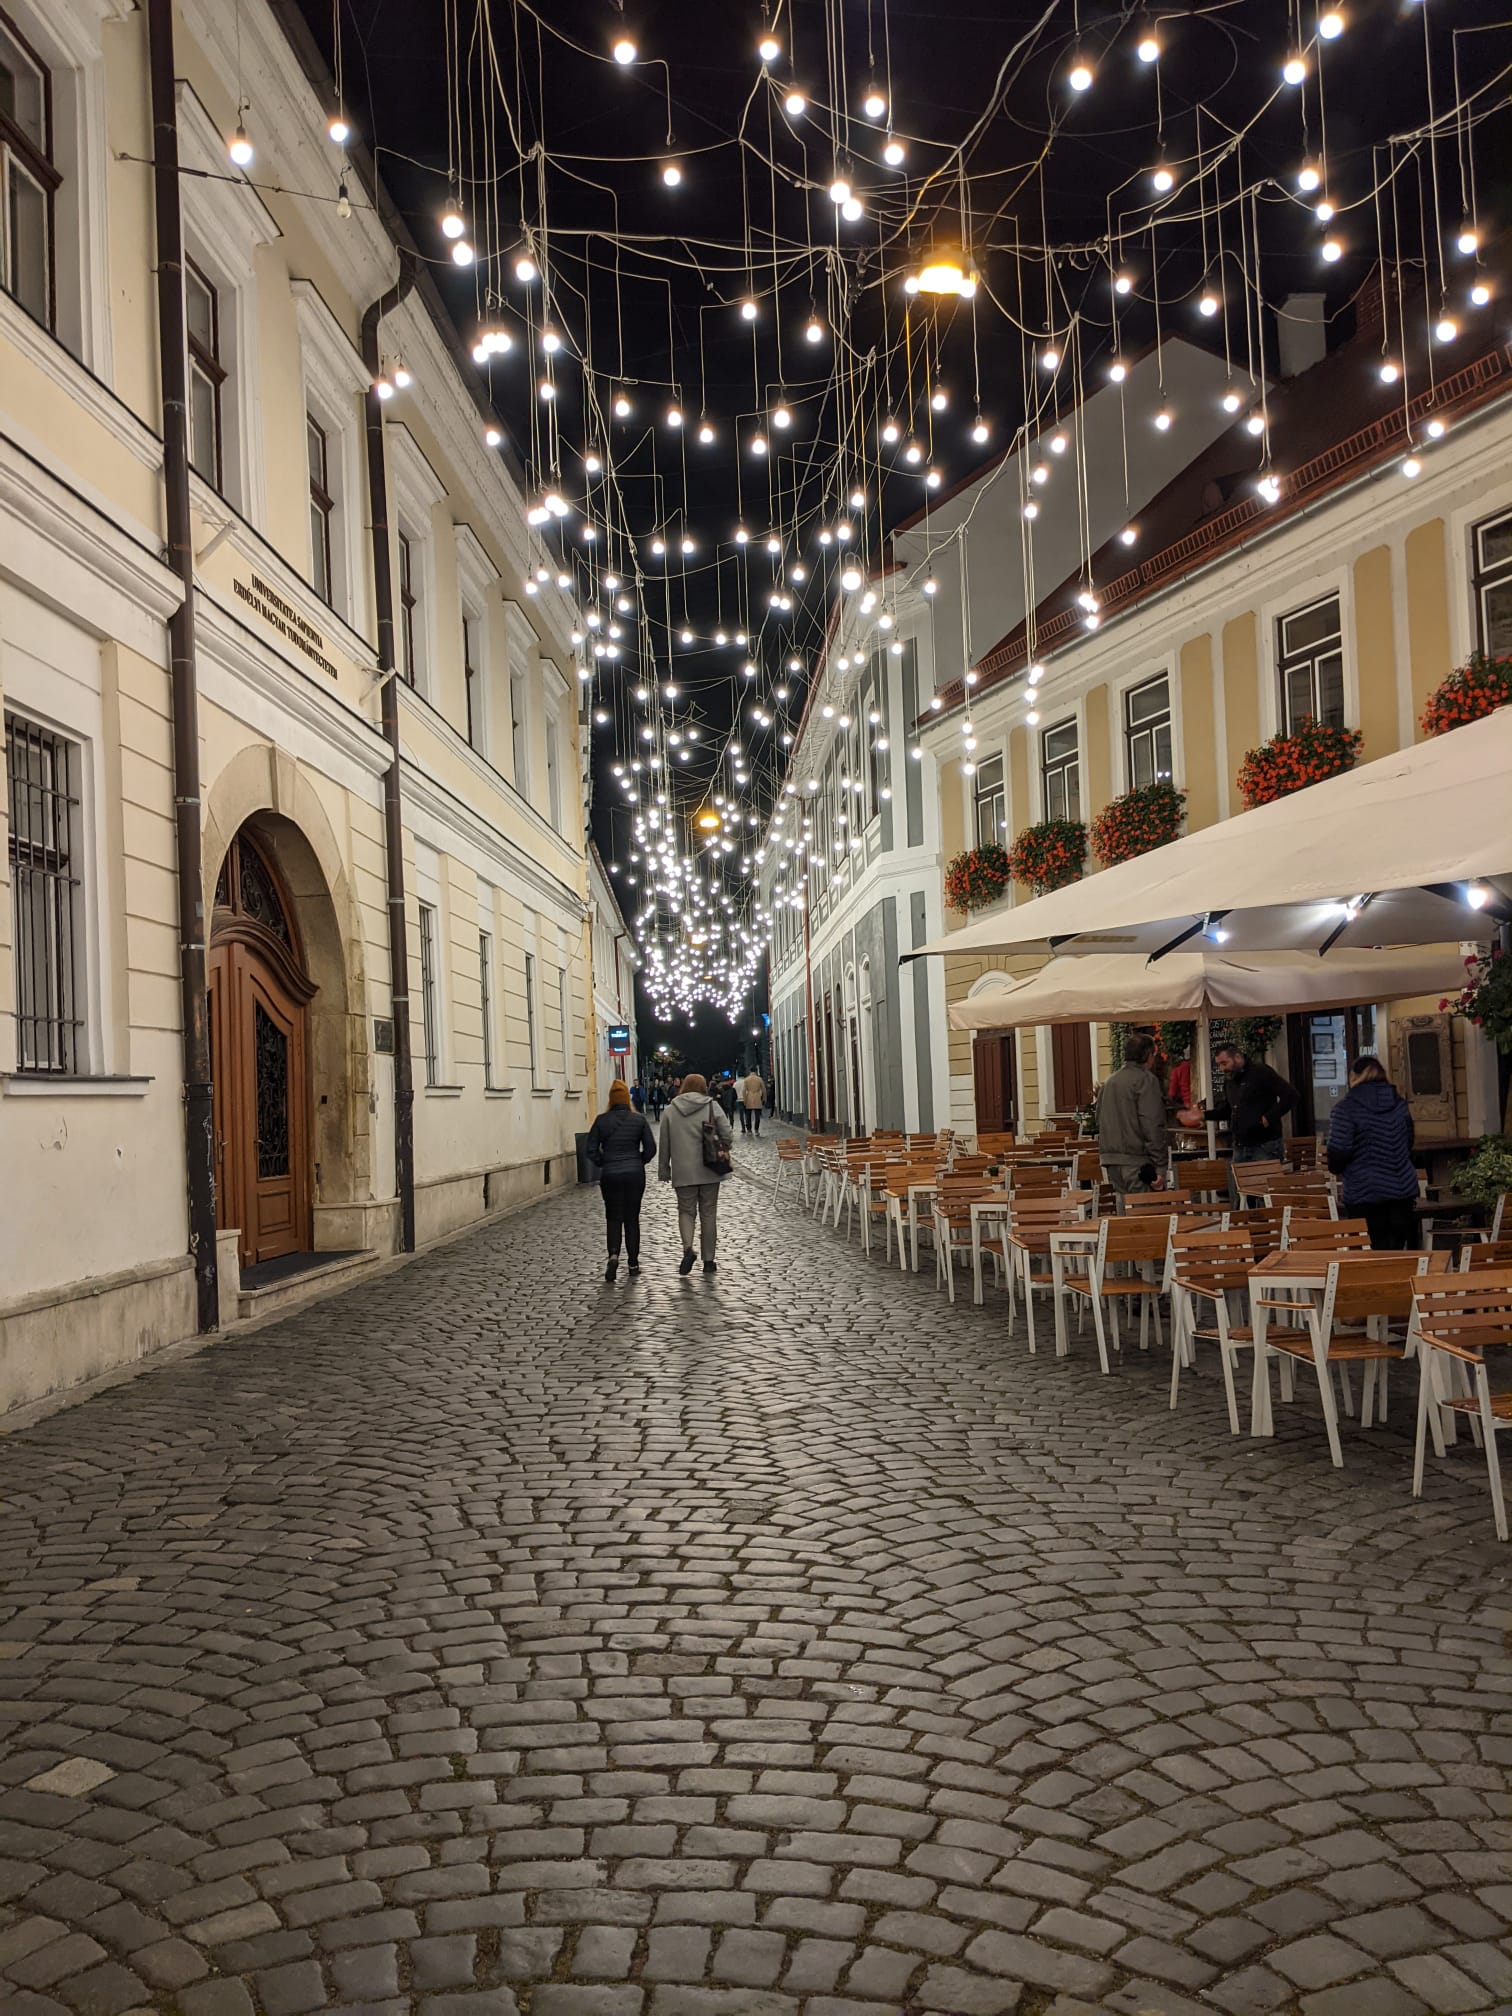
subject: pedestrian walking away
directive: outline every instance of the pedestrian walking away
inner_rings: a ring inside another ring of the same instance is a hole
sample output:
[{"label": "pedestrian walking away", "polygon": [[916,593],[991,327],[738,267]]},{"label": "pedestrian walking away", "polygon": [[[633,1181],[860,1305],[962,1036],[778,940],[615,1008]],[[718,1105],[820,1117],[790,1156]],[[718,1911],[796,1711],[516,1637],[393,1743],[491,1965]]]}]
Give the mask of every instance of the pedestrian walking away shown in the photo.
[{"label": "pedestrian walking away", "polygon": [[753,1069],[738,1085],[743,1130],[748,1134],[760,1134],[762,1112],[766,1091],[765,1083],[760,1073]]},{"label": "pedestrian walking away", "polygon": [[1373,1249],[1406,1251],[1416,1246],[1420,1235],[1416,1206],[1419,1195],[1418,1172],[1412,1158],[1414,1125],[1408,1105],[1388,1079],[1379,1059],[1366,1055],[1353,1060],[1349,1073],[1349,1090],[1331,1114],[1326,1156],[1330,1171],[1342,1178],[1342,1202],[1346,1216],[1364,1216]]},{"label": "pedestrian walking away", "polygon": [[734,1130],[700,1074],[690,1073],[684,1078],[681,1092],[669,1103],[661,1124],[658,1163],[659,1179],[674,1186],[683,1251],[679,1272],[686,1276],[695,1264],[694,1236],[696,1227],[704,1273],[717,1272],[717,1213],[721,1175],[709,1164],[705,1154],[731,1148]]},{"label": "pedestrian walking away", "polygon": [[1103,1084],[1097,1100],[1097,1132],[1099,1153],[1105,1177],[1120,1195],[1161,1188],[1167,1161],[1167,1134],[1164,1103],[1158,1080],[1154,1074],[1155,1044],[1149,1036],[1138,1031],[1125,1038],[1123,1066]]},{"label": "pedestrian walking away", "polygon": [[607,1245],[606,1282],[615,1281],[622,1243],[631,1277],[640,1274],[640,1214],[645,1185],[645,1166],[657,1153],[656,1140],[644,1115],[634,1109],[629,1086],[618,1078],[610,1085],[607,1109],[596,1118],[589,1133],[587,1153],[598,1168],[605,1212]]},{"label": "pedestrian walking away", "polygon": [[1284,1160],[1283,1118],[1298,1106],[1298,1094],[1285,1078],[1261,1061],[1253,1060],[1233,1044],[1221,1044],[1213,1059],[1225,1077],[1212,1106],[1206,1110],[1206,1119],[1228,1122],[1233,1162]]}]

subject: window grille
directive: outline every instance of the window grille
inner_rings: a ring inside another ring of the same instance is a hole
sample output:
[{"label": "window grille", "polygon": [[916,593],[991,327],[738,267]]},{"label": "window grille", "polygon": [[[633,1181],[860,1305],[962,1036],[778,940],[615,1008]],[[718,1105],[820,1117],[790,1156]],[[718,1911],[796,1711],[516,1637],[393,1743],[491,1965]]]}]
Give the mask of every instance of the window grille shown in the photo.
[{"label": "window grille", "polygon": [[77,1076],[81,1071],[84,1046],[83,892],[80,871],[80,750],[76,744],[8,711],[5,720],[17,1047],[19,1071]]},{"label": "window grille", "polygon": [[439,1026],[437,997],[435,911],[433,906],[422,902],[419,906],[419,929],[425,1075],[427,1085],[437,1084],[439,1075]]}]

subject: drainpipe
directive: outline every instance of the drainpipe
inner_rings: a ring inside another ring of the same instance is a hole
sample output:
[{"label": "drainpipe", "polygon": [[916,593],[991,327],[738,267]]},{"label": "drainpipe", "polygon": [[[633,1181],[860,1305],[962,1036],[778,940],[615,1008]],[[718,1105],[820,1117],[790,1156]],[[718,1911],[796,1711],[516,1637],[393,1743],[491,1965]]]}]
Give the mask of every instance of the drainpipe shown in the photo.
[{"label": "drainpipe", "polygon": [[172,0],[147,0],[156,235],[156,269],[167,557],[184,590],[180,604],[167,621],[173,739],[173,777],[184,1090],[188,1240],[195,1278],[197,1330],[214,1332],[219,1321],[211,1059],[208,1023],[206,925],[203,882],[202,819],[195,627],[195,592],[188,447],[187,356]]},{"label": "drainpipe", "polygon": [[811,951],[810,910],[809,904],[810,892],[806,875],[805,879],[803,917],[805,967],[807,1058],[808,1091],[807,1095],[809,1132],[817,1132],[820,1126],[818,1092],[817,1033],[816,1029]]},{"label": "drainpipe", "polygon": [[415,283],[414,259],[401,247],[399,279],[366,309],[361,324],[361,355],[371,383],[365,400],[365,427],[382,725],[391,756],[384,780],[384,816],[391,997],[394,1038],[395,1174],[400,1213],[399,1251],[415,1250],[415,1214],[413,1125],[414,1091],[409,1006],[409,969],[404,879],[400,725],[396,673],[395,634],[382,402],[374,388],[380,369],[379,324],[407,297]]}]

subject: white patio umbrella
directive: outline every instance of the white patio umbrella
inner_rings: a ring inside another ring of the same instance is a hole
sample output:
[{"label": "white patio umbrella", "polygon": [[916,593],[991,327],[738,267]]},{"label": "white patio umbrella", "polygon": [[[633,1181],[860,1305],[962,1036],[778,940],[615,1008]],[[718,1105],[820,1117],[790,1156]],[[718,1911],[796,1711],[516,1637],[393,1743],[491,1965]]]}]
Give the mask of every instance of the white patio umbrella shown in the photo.
[{"label": "white patio umbrella", "polygon": [[1459,947],[1455,944],[1388,951],[1340,951],[1324,961],[1309,953],[1181,952],[1154,962],[1125,954],[1097,954],[1049,960],[1039,973],[957,1002],[948,1011],[952,1026],[962,1030],[1007,1029],[1060,1022],[1194,1020],[1214,1016],[1285,1014],[1457,992],[1466,977]]},{"label": "white patio umbrella", "polygon": [[1323,951],[1489,938],[1496,923],[1512,917],[1512,712],[1511,708],[1183,837],[1151,852],[940,938],[905,956],[986,954],[1032,947],[1055,951],[1140,953],[1163,957],[1205,934],[1230,951]]}]

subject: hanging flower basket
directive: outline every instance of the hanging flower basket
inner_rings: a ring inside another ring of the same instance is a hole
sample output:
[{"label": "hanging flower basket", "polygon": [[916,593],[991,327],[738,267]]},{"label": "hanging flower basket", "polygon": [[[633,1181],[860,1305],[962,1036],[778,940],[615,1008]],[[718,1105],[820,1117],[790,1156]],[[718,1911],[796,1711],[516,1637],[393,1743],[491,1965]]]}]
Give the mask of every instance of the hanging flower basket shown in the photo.
[{"label": "hanging flower basket", "polygon": [[987,845],[960,853],[947,864],[944,881],[944,895],[947,908],[960,914],[967,914],[989,906],[1007,894],[1012,878],[1008,852],[999,845]]},{"label": "hanging flower basket", "polygon": [[1236,781],[1246,809],[1253,809],[1354,767],[1364,741],[1361,732],[1322,724],[1309,717],[1303,720],[1294,733],[1277,735],[1245,755]]},{"label": "hanging flower basket", "polygon": [[1468,661],[1445,679],[1428,700],[1422,719],[1424,734],[1431,737],[1482,718],[1512,703],[1512,657],[1494,657],[1477,650]]},{"label": "hanging flower basket", "polygon": [[1180,835],[1187,793],[1166,782],[1157,782],[1130,790],[1107,804],[1090,826],[1091,848],[1105,866],[1112,866],[1162,846]]},{"label": "hanging flower basket", "polygon": [[1512,1053],[1512,958],[1494,947],[1488,958],[1473,955],[1465,960],[1466,982],[1457,998],[1441,1000],[1439,1009],[1467,1021],[1477,1028],[1504,1053]]},{"label": "hanging flower basket", "polygon": [[1088,843],[1087,828],[1081,821],[1063,820],[1046,821],[1022,829],[1007,857],[1012,880],[1028,885],[1036,896],[1064,886],[1079,878],[1085,865]]},{"label": "hanging flower basket", "polygon": [[1209,1026],[1210,1048],[1213,1052],[1226,1045],[1237,1046],[1244,1056],[1260,1060],[1281,1034],[1284,1024],[1281,1016],[1255,1016],[1212,1020]]}]

